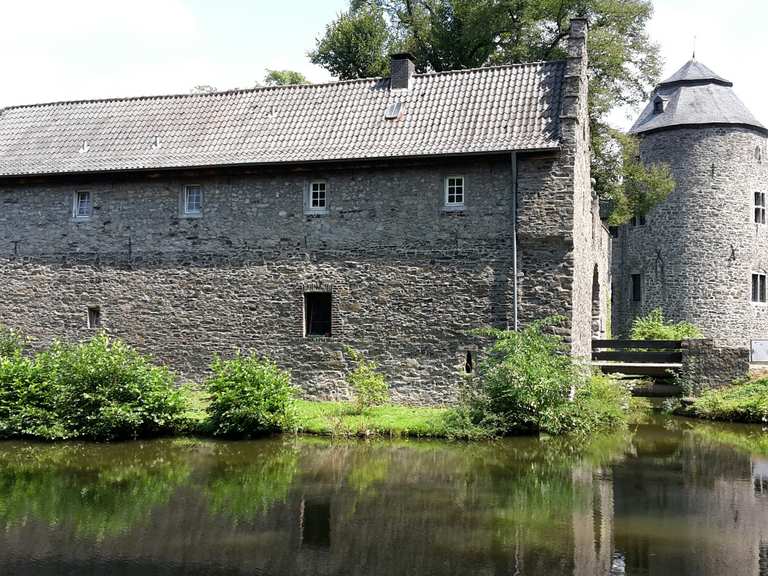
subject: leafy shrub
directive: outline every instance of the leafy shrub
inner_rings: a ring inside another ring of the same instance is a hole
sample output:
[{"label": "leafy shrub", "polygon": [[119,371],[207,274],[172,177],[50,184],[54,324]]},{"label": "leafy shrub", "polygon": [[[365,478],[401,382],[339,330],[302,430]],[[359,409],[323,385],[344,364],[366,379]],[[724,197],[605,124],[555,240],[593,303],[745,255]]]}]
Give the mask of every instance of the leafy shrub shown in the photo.
[{"label": "leafy shrub", "polygon": [[42,439],[84,438],[95,440],[115,440],[155,435],[175,430],[184,407],[179,393],[174,386],[174,378],[167,369],[154,366],[144,357],[123,342],[100,335],[89,341],[74,345],[55,343],[49,350],[31,358],[24,357],[17,351],[14,355],[0,358],[0,435],[7,437],[30,437]]},{"label": "leafy shrub", "polygon": [[226,360],[216,357],[212,365],[213,375],[205,383],[211,399],[208,409],[212,431],[215,435],[249,437],[282,430],[291,427],[295,420],[295,389],[292,385],[289,373],[280,369],[272,361],[252,355],[245,356],[239,353],[232,359]]},{"label": "leafy shrub", "polygon": [[21,353],[24,345],[24,338],[17,332],[3,325],[0,325],[0,358],[5,357],[12,357],[18,353]]},{"label": "leafy shrub", "polygon": [[358,412],[363,412],[372,407],[386,404],[389,400],[389,393],[388,384],[383,374],[377,372],[378,365],[374,362],[366,360],[361,352],[348,347],[345,352],[355,364],[354,370],[346,375],[345,381],[355,393],[355,404]]},{"label": "leafy shrub", "polygon": [[50,390],[58,395],[54,402],[59,422],[71,436],[99,440],[115,440],[151,436],[174,431],[179,424],[184,410],[184,403],[180,393],[174,384],[174,377],[166,368],[153,365],[148,358],[123,342],[100,334],[88,341],[77,344],[56,343],[47,351],[35,358],[49,382]]},{"label": "leafy shrub", "polygon": [[706,391],[694,401],[691,410],[698,417],[715,420],[733,421],[751,423],[768,423],[768,377],[749,382],[739,383],[727,388]]},{"label": "leafy shrub", "polygon": [[39,361],[24,357],[17,351],[14,355],[0,356],[0,437],[6,438],[19,437],[30,437],[49,440],[65,438],[71,435],[58,420],[56,403],[59,396],[58,391]]},{"label": "leafy shrub", "polygon": [[543,432],[557,434],[611,427],[623,421],[627,395],[612,379],[601,376],[591,377],[586,368],[575,363],[571,356],[564,354],[562,339],[548,330],[559,319],[555,318],[533,323],[519,332],[496,330],[487,330],[483,333],[495,339],[489,351],[479,366],[477,378],[470,382],[461,403],[449,419],[449,428],[459,431],[460,435],[477,436],[477,426],[494,434],[529,433]]},{"label": "leafy shrub", "polygon": [[631,338],[634,340],[676,340],[702,338],[702,334],[699,328],[692,324],[686,321],[675,323],[665,321],[663,313],[660,308],[656,308],[643,317],[639,317],[634,320],[631,332]]}]

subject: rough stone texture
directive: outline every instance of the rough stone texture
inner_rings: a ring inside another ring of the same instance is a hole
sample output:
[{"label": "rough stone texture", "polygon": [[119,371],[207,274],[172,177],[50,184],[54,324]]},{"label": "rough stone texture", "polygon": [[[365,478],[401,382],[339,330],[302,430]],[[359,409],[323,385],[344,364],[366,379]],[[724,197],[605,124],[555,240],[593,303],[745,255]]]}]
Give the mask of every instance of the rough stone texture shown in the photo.
[{"label": "rough stone texture", "polygon": [[[628,333],[633,318],[659,306],[671,320],[687,320],[700,327],[706,337],[715,339],[717,345],[748,349],[751,339],[768,338],[768,305],[751,303],[751,274],[768,270],[768,226],[754,224],[753,212],[754,192],[765,190],[768,168],[759,158],[766,158],[766,137],[761,133],[750,128],[703,126],[687,128],[676,128],[644,135],[641,141],[641,156],[646,163],[668,162],[678,186],[668,199],[650,212],[645,226],[623,225],[614,246],[614,323],[618,333]],[[639,303],[631,300],[631,274],[642,274],[643,298]]]},{"label": "rough stone texture", "polygon": [[[73,176],[0,181],[0,260],[5,296],[0,302],[0,322],[29,334],[40,347],[57,337],[74,341],[90,335],[86,325],[88,306],[100,306],[103,329],[135,345],[190,379],[202,378],[214,353],[229,354],[238,348],[269,355],[281,366],[290,369],[308,397],[335,398],[347,395],[341,376],[349,366],[342,350],[348,345],[365,351],[388,374],[396,401],[425,404],[450,402],[455,396],[467,352],[478,353],[480,343],[469,331],[483,326],[510,327],[514,318],[513,230],[518,226],[518,307],[521,324],[555,314],[566,317],[564,332],[575,355],[589,357],[593,332],[604,330],[607,307],[609,242],[590,191],[585,20],[573,24],[563,96],[561,149],[548,152],[445,159],[309,165],[294,168],[224,169],[83,177]],[[331,291],[333,300],[333,337],[304,337],[304,292]],[[326,215],[305,215],[305,194],[311,180],[326,180],[330,202]],[[200,218],[182,217],[178,204],[184,184],[202,185],[204,209]],[[465,177],[465,209],[444,210],[444,180],[451,174]],[[72,220],[72,198],[76,190],[91,190],[94,214],[86,221]],[[517,220],[513,214],[515,181],[518,197]]]},{"label": "rough stone texture", "polygon": [[728,386],[748,375],[750,367],[750,355],[748,349],[716,346],[713,339],[683,340],[683,364],[680,375],[692,386],[694,394],[704,390]]},{"label": "rough stone texture", "polygon": [[[342,350],[346,344],[366,351],[389,374],[397,401],[428,404],[453,400],[467,350],[477,354],[478,342],[468,331],[485,326],[508,327],[512,317],[512,172],[509,156],[441,163],[318,169],[309,173],[223,174],[65,182],[0,185],[0,266],[5,284],[5,297],[0,303],[0,321],[31,335],[40,347],[57,337],[74,340],[89,336],[86,320],[88,306],[100,306],[103,326],[189,378],[201,379],[214,353],[230,354],[236,347],[269,355],[292,372],[308,397],[336,398],[347,394],[341,378],[348,366]],[[333,337],[303,337],[303,292],[329,290],[334,296]],[[550,312],[563,313],[568,300],[554,286],[537,282],[538,267],[525,274],[542,292],[519,294],[532,320]],[[320,176],[329,183],[329,212],[323,216],[306,216],[302,208],[306,183]],[[537,190],[548,186],[548,166],[556,165],[558,157],[529,159],[519,156],[517,173]],[[179,217],[179,189],[192,181],[204,187],[204,214],[200,219]],[[442,210],[444,176],[457,173],[465,176],[466,208],[458,213]],[[89,188],[94,194],[94,216],[84,223],[70,217],[73,189]],[[521,245],[522,262],[567,261],[558,268],[568,270],[573,255],[565,250],[536,255]],[[548,302],[536,310],[538,297]]]}]

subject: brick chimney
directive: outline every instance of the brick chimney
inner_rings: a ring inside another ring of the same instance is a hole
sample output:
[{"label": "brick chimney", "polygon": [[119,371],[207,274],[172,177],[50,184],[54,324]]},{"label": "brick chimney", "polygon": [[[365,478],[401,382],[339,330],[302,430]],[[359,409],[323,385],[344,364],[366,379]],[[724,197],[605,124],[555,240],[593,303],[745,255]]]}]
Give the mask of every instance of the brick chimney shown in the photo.
[{"label": "brick chimney", "polygon": [[391,72],[390,87],[392,90],[403,89],[408,89],[411,77],[415,74],[415,62],[413,56],[408,53],[397,53],[391,55]]}]

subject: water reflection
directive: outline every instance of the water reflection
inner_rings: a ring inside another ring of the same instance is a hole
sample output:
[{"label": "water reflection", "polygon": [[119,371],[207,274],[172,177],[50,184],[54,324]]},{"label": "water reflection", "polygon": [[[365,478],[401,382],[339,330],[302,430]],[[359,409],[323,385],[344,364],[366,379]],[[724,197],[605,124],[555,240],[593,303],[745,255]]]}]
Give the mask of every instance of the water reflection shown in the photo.
[{"label": "water reflection", "polygon": [[632,576],[728,574],[758,576],[768,575],[768,456],[762,450],[764,433],[757,428],[704,425],[678,419],[657,419],[638,426],[630,433],[596,438],[581,445],[556,439],[515,438],[488,445],[447,444],[434,442],[335,442],[313,439],[284,439],[249,442],[164,441],[103,446],[2,443],[0,449],[0,563],[5,574],[347,574],[628,575]]}]

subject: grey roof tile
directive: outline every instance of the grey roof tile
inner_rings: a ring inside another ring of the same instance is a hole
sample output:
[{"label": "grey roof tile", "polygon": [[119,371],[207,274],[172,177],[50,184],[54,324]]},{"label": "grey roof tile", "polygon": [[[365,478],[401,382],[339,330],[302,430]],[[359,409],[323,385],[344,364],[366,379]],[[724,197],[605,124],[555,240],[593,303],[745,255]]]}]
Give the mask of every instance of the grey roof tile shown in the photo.
[{"label": "grey roof tile", "polygon": [[[765,132],[765,128],[750,112],[732,89],[732,83],[717,75],[704,65],[694,61],[689,61],[671,77],[658,85],[650,100],[630,130],[630,133],[642,133],[677,126],[729,124],[752,127]],[[657,113],[654,109],[654,101],[660,96],[665,102],[664,111]]]},{"label": "grey roof tile", "polygon": [[[559,121],[565,63],[558,61],[430,74],[414,75],[410,90],[390,90],[388,79],[374,79],[302,86],[291,86],[213,93],[67,102],[13,107],[0,110],[0,176],[190,167],[201,166],[344,160],[557,148],[559,144]],[[388,103],[402,101],[405,114],[390,121],[383,116]],[[88,142],[88,152],[79,152],[82,142]],[[160,147],[152,147],[155,136],[160,139]]]}]

